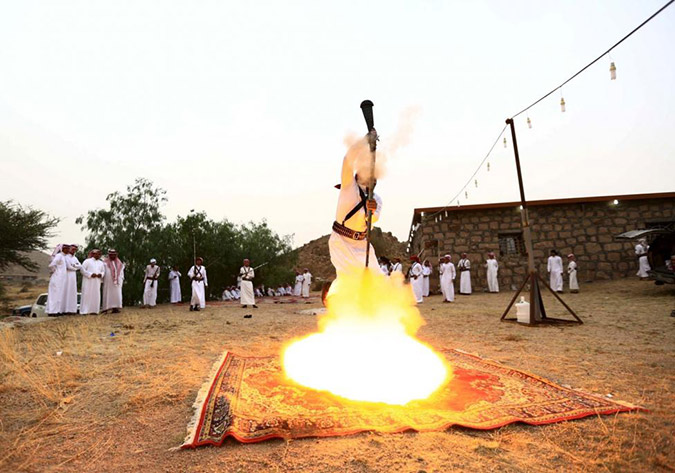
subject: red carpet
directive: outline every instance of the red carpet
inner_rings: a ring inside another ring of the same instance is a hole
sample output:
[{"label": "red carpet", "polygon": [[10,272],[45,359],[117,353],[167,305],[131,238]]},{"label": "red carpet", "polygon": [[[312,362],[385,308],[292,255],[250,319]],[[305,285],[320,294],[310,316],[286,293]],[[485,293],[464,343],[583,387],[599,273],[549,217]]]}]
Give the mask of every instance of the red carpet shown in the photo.
[{"label": "red carpet", "polygon": [[597,415],[642,409],[629,403],[611,400],[560,386],[537,376],[456,350],[443,351],[453,370],[454,376],[449,384],[424,401],[415,401],[405,406],[355,402],[298,386],[285,379],[277,358],[245,358],[226,352],[219,363],[213,377],[200,393],[195,404],[197,411],[183,448],[192,448],[204,445],[220,445],[226,437],[230,436],[242,442],[257,442],[272,438],[320,437],[346,435],[364,431],[399,432],[412,429],[418,431],[440,431],[454,425],[481,430],[497,428],[515,422],[539,425]]}]

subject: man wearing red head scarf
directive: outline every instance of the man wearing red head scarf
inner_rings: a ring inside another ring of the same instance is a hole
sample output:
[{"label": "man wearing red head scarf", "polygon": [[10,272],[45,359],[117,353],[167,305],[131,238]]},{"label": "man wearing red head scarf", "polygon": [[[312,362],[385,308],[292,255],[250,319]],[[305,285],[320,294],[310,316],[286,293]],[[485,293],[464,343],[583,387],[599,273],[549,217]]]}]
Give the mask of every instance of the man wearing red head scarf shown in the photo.
[{"label": "man wearing red head scarf", "polygon": [[103,312],[112,311],[112,313],[119,313],[123,305],[122,300],[122,287],[124,279],[124,264],[119,258],[116,249],[109,249],[108,256],[104,261],[105,265],[105,271],[103,281],[103,287],[102,308]]}]

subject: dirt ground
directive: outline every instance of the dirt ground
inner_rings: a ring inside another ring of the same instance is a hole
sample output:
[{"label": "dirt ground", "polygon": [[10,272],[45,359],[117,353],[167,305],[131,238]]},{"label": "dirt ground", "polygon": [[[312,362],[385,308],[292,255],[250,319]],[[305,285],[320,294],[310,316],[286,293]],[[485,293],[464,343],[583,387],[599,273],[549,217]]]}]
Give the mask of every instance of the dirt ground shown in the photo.
[{"label": "dirt ground", "polygon": [[[183,307],[160,306],[152,310],[129,309],[118,315],[67,317],[0,329],[0,471],[55,472],[264,472],[310,471],[315,472],[585,471],[673,471],[675,467],[675,318],[668,316],[675,307],[675,289],[633,280],[586,284],[581,294],[563,296],[585,321],[584,326],[530,327],[498,321],[512,293],[480,294],[460,298],[453,304],[442,304],[439,296],[433,296],[420,307],[427,322],[418,335],[436,347],[457,347],[548,378],[553,381],[646,406],[651,412],[596,417],[539,427],[514,425],[487,432],[455,428],[439,433],[361,434],[347,437],[288,441],[276,440],[246,445],[229,440],[221,447],[169,452],[183,440],[195,397],[213,363],[226,348],[242,355],[276,355],[287,340],[314,331],[317,317],[297,312],[319,305],[262,304],[251,319],[243,319],[245,311],[236,305],[219,305],[194,314]],[[550,297],[545,300],[551,316],[564,314]]]}]

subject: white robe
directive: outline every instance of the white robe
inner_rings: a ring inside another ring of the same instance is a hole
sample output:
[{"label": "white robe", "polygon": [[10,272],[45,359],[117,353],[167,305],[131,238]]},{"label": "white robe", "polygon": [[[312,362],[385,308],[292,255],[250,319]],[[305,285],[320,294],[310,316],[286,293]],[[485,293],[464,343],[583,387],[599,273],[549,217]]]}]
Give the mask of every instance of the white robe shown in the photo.
[{"label": "white robe", "polygon": [[294,297],[295,296],[301,296],[302,292],[302,285],[304,278],[302,275],[297,275],[295,280],[295,284],[293,292]]},{"label": "white robe", "polygon": [[442,292],[446,301],[453,302],[455,298],[454,283],[456,276],[456,270],[454,264],[451,262],[441,264],[441,276],[440,280],[441,284]]},{"label": "white robe", "polygon": [[392,270],[391,273],[397,272],[402,274],[403,273],[402,264],[400,263],[396,263],[392,266]]},{"label": "white robe", "polygon": [[124,278],[124,264],[122,264],[118,277],[117,284],[114,283],[113,275],[108,265],[104,262],[105,271],[103,281],[102,304],[102,310],[105,311],[112,309],[119,309],[123,307],[123,303],[122,290]]},{"label": "white robe", "polygon": [[169,272],[168,278],[170,283],[170,303],[178,303],[182,301],[182,297],[180,283],[180,277],[182,276],[180,272],[173,270]]},{"label": "white robe", "polygon": [[143,304],[147,306],[153,307],[156,305],[158,281],[152,278],[158,277],[160,273],[160,267],[156,264],[153,268],[151,265],[147,265],[145,271],[144,281],[144,285]]},{"label": "white robe", "polygon": [[[82,263],[80,270],[82,277],[80,315],[91,314],[99,314],[101,305],[101,285],[105,271],[105,265],[100,259],[88,258]],[[91,277],[95,274],[102,276],[100,277]]]},{"label": "white robe", "polygon": [[561,256],[549,256],[547,265],[547,269],[550,274],[550,280],[549,284],[552,289],[557,292],[563,291],[563,264]]},{"label": "white robe", "polygon": [[77,286],[77,271],[80,269],[81,265],[78,259],[74,255],[66,254],[65,257],[67,273],[66,285],[64,292],[64,298],[61,312],[74,314],[78,312],[77,293],[78,293]]},{"label": "white robe", "polygon": [[67,275],[65,256],[61,251],[52,258],[48,268],[51,272],[48,289],[48,295],[46,311],[48,315],[54,315],[62,313],[62,308],[64,304],[64,299]]},{"label": "white robe", "polygon": [[390,274],[389,268],[387,264],[381,264],[380,267],[381,270],[383,274],[384,274],[387,276],[391,275]]},{"label": "white robe", "polygon": [[[354,165],[355,153],[349,151],[343,161],[341,177],[341,185],[335,217],[335,221],[354,231],[363,232],[367,230],[367,212],[364,206],[349,219],[345,221],[345,217],[361,200],[359,188],[354,175]],[[332,232],[329,241],[329,250],[332,263],[336,269],[338,278],[341,273],[365,266],[366,254],[369,251],[369,260],[368,267],[377,269],[379,265],[375,251],[372,245],[368,248],[367,240],[354,240]],[[377,209],[373,212],[372,220],[373,224],[378,220],[382,206],[382,201],[378,195],[374,193],[373,197],[377,202]]]},{"label": "white robe", "polygon": [[424,297],[428,297],[430,292],[430,276],[432,272],[432,268],[427,266],[423,266],[423,295]]},{"label": "white robe", "polygon": [[641,278],[645,278],[649,277],[648,273],[651,269],[648,259],[648,252],[649,246],[645,244],[638,243],[635,247],[635,253],[638,257],[638,262],[639,264],[638,271],[636,275]]},{"label": "white robe", "polygon": [[579,289],[578,281],[577,276],[577,263],[574,261],[570,261],[568,264],[569,286],[570,290],[574,290],[578,291]]},{"label": "white robe", "polygon": [[308,298],[310,294],[311,285],[312,279],[312,275],[308,272],[303,273],[302,293],[302,297],[304,298]]},{"label": "white robe", "polygon": [[421,264],[416,261],[410,269],[410,283],[417,303],[423,303],[423,287],[424,285],[423,268]]},{"label": "white robe", "polygon": [[[206,270],[204,266],[193,265],[188,272],[188,275],[192,280],[191,286],[192,288],[192,293],[190,305],[193,306],[198,306],[202,309],[206,307],[205,290],[208,285]],[[203,279],[197,280],[193,279],[195,277],[200,277]]]},{"label": "white robe", "polygon": [[[458,264],[458,268],[460,273],[460,285],[459,290],[460,294],[471,294],[472,290],[470,270],[471,265],[469,259],[465,258],[459,260]],[[461,271],[463,267],[465,270]]]},{"label": "white robe", "polygon": [[249,266],[249,267],[242,266],[240,269],[241,282],[240,293],[240,303],[243,305],[255,305],[255,297],[252,279],[256,276],[253,268]]},{"label": "white robe", "polygon": [[489,292],[495,293],[499,292],[498,273],[498,263],[496,259],[489,259],[486,261],[487,273],[487,283]]}]

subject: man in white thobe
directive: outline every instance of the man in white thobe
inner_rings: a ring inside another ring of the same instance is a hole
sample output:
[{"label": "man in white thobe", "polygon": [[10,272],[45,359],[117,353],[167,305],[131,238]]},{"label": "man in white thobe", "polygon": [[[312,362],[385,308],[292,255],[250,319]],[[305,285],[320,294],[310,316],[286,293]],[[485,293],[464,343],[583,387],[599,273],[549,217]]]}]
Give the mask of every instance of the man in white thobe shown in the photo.
[{"label": "man in white thobe", "polygon": [[80,315],[93,314],[99,314],[101,305],[101,285],[105,272],[105,264],[100,260],[101,254],[101,250],[95,249],[91,251],[91,257],[87,258],[82,264],[80,270],[82,277]]},{"label": "man in white thobe", "polygon": [[108,257],[104,260],[105,270],[103,281],[102,308],[102,312],[112,311],[112,313],[119,313],[123,305],[122,290],[124,279],[124,265],[119,258],[116,249],[108,249]]},{"label": "man in white thobe", "polygon": [[394,258],[394,263],[392,266],[391,274],[396,273],[403,273],[403,269],[402,264],[400,258]]},{"label": "man in white thobe", "polygon": [[178,269],[178,266],[174,265],[172,269],[169,273],[168,277],[170,284],[170,302],[173,304],[182,302],[182,297],[180,283],[180,277],[182,276]]},{"label": "man in white thobe", "polygon": [[419,261],[419,257],[415,255],[411,256],[412,265],[409,270],[409,278],[416,301],[418,304],[423,302],[423,285],[424,287],[423,267]]},{"label": "man in white thobe", "polygon": [[486,273],[487,279],[488,291],[492,293],[499,293],[498,272],[499,266],[494,253],[488,253],[488,258],[485,265],[487,269]]},{"label": "man in white thobe", "polygon": [[386,257],[382,256],[384,257],[380,257],[380,268],[383,274],[387,276],[391,275],[390,274],[390,266],[388,261]]},{"label": "man in white thobe", "polygon": [[455,298],[454,283],[456,276],[456,269],[451,260],[452,258],[450,254],[446,254],[443,259],[441,270],[441,282],[442,292],[444,296],[444,302],[454,302]]},{"label": "man in white thobe", "polygon": [[51,274],[49,282],[46,311],[49,316],[56,316],[62,314],[66,283],[67,277],[67,273],[65,256],[70,253],[69,245],[64,244],[57,246],[53,253],[49,268]]},{"label": "man in white thobe", "polygon": [[222,294],[222,297],[221,297],[223,301],[232,301],[233,299],[233,297],[231,291],[226,287]]},{"label": "man in white thobe", "polygon": [[144,284],[143,305],[146,307],[151,308],[156,306],[158,280],[160,272],[160,268],[156,263],[156,259],[152,258],[149,265],[146,266],[144,276]]},{"label": "man in white thobe", "polygon": [[579,293],[579,288],[577,274],[577,264],[575,260],[576,259],[574,254],[568,254],[568,267],[567,272],[568,272],[570,292],[573,293]]},{"label": "man in white thobe", "polygon": [[431,263],[426,259],[423,264],[423,297],[429,297],[430,291],[430,276],[432,273],[432,268]]},{"label": "man in white thobe", "polygon": [[297,271],[296,269],[295,287],[294,285],[293,295],[298,297],[302,295],[302,285],[304,278],[298,269]]},{"label": "man in white thobe", "polygon": [[472,292],[471,279],[471,275],[470,271],[471,265],[466,253],[462,253],[457,267],[459,271],[460,275],[460,282],[459,293],[462,295],[470,295]]},{"label": "man in white thobe", "polygon": [[310,295],[310,293],[312,278],[313,277],[308,268],[305,268],[304,271],[303,275],[302,292],[302,297],[307,299]]},{"label": "man in white thobe", "polygon": [[645,239],[640,239],[638,243],[635,247],[635,253],[638,259],[638,271],[636,275],[643,280],[649,278],[648,271],[652,270],[651,269],[648,258],[648,254],[649,246]]},{"label": "man in white thobe", "polygon": [[556,250],[551,250],[550,253],[547,264],[547,269],[550,275],[550,280],[549,284],[551,289],[559,293],[563,293],[563,265],[562,258],[558,254]]},{"label": "man in white thobe", "polygon": [[253,280],[255,276],[254,269],[250,267],[250,263],[249,259],[243,259],[243,265],[240,269],[241,284],[240,289],[240,301],[242,308],[246,308],[250,304],[254,308],[258,307],[255,303],[255,296],[253,288]]},{"label": "man in white thobe", "polygon": [[373,246],[368,244],[366,240],[367,220],[368,212],[372,210],[372,223],[377,222],[383,204],[378,194],[373,194],[372,198],[367,199],[369,180],[366,176],[360,176],[356,174],[355,163],[360,154],[370,153],[367,140],[361,140],[349,149],[343,160],[340,189],[333,230],[329,239],[329,249],[331,261],[335,268],[338,279],[342,273],[359,268],[363,268],[366,260],[366,253],[369,252],[368,268],[378,269],[378,261]]},{"label": "man in white thobe", "polygon": [[208,283],[206,269],[203,265],[203,258],[197,257],[195,261],[195,265],[192,266],[188,272],[188,276],[191,280],[192,293],[189,311],[198,311],[206,307],[205,288],[208,287]]},{"label": "man in white thobe", "polygon": [[66,285],[64,291],[64,296],[62,310],[63,314],[74,314],[78,312],[78,305],[77,296],[78,292],[77,287],[77,272],[80,269],[81,265],[78,259],[75,255],[79,246],[71,244],[69,253],[65,255],[67,274]]}]

